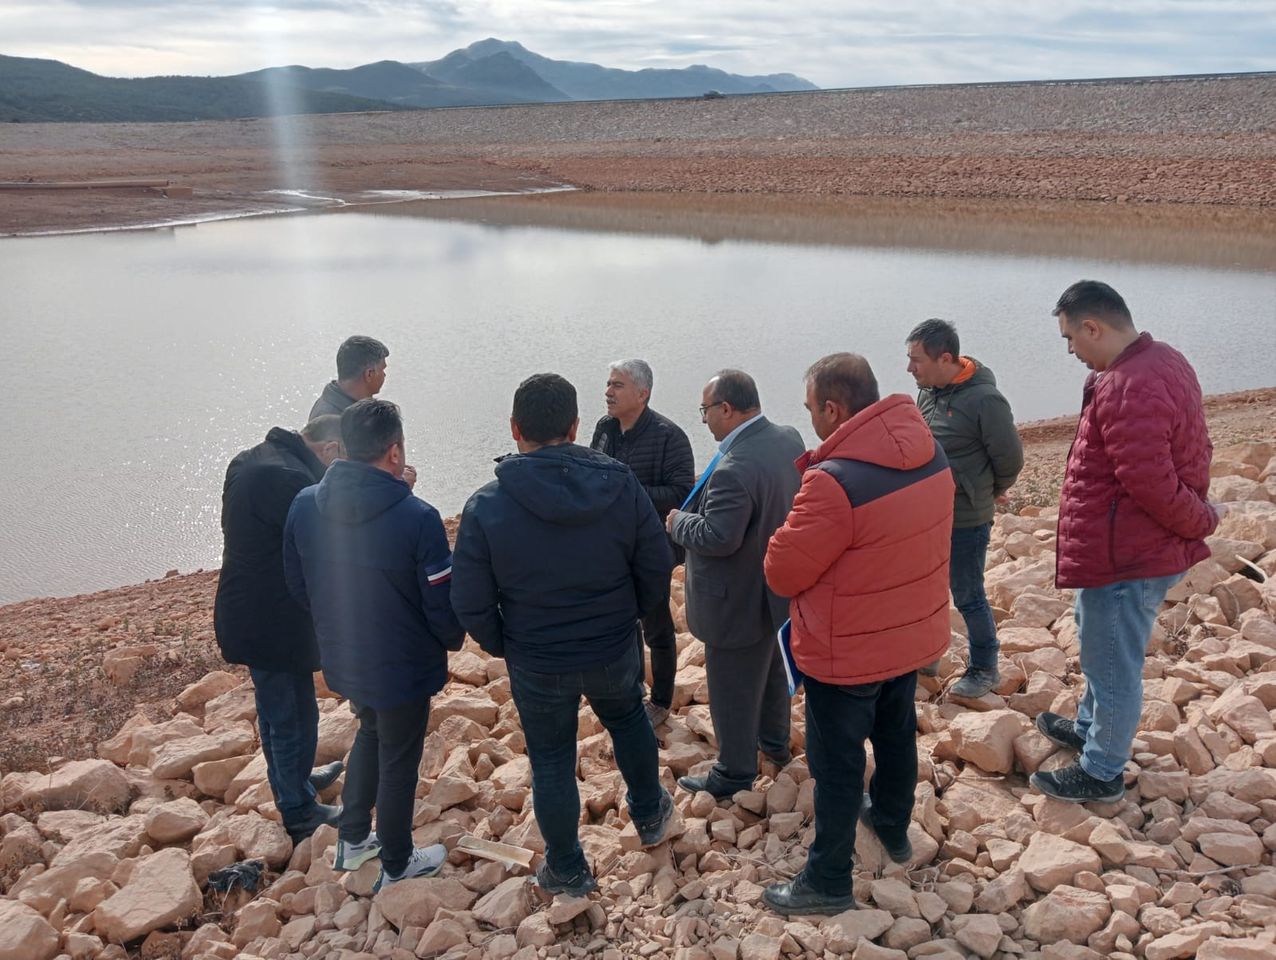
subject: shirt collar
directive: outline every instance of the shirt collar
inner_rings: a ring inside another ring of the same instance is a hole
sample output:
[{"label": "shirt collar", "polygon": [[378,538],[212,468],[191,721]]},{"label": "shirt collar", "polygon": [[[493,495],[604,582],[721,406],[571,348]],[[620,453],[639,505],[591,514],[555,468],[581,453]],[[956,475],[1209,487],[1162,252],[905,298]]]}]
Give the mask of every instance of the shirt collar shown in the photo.
[{"label": "shirt collar", "polygon": [[756,422],[764,416],[760,413],[742,423],[730,432],[721,442],[719,448],[719,454],[725,454],[733,443],[743,431]]}]

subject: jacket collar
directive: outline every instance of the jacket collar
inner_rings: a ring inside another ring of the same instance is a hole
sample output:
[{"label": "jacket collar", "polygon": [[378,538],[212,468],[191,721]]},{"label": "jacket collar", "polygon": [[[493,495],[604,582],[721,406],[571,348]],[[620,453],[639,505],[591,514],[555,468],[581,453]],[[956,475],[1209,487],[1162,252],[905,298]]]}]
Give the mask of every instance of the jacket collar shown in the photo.
[{"label": "jacket collar", "polygon": [[1152,335],[1145,330],[1117,356],[1104,372],[1105,374],[1121,363],[1151,347],[1154,342]]},{"label": "jacket collar", "polygon": [[762,424],[767,422],[763,414],[759,413],[752,418],[742,423],[732,430],[719,444],[719,451],[720,455],[726,455],[731,448],[736,445],[743,439],[751,434]]}]

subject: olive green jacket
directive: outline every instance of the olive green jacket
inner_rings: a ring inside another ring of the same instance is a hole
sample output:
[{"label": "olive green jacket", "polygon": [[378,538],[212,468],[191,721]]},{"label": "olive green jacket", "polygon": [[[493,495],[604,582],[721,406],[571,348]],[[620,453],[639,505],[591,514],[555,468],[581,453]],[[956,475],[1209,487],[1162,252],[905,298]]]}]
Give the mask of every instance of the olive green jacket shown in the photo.
[{"label": "olive green jacket", "polygon": [[996,387],[995,377],[990,369],[971,358],[966,358],[976,365],[975,373],[967,380],[941,388],[922,388],[916,401],[935,438],[943,448],[953,471],[956,488],[954,510],[954,528],[968,528],[991,522],[995,511],[995,499],[1012,486],[1023,466],[1023,450],[1009,403]]}]

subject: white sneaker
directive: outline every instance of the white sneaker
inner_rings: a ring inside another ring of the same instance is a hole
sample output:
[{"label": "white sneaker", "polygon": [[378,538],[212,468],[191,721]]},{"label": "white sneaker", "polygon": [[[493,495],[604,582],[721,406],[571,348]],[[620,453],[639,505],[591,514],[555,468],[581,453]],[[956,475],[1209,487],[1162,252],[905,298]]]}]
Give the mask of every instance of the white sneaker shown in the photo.
[{"label": "white sneaker", "polygon": [[359,843],[348,843],[338,838],[335,848],[333,867],[335,871],[343,872],[355,870],[363,864],[379,855],[381,851],[381,844],[377,835],[371,831],[366,839]]},{"label": "white sneaker", "polygon": [[432,877],[440,871],[447,858],[448,852],[446,847],[440,843],[423,848],[419,847],[414,849],[402,874],[396,876],[388,875],[383,866],[373,890],[374,894],[383,888],[406,879],[422,877]]}]

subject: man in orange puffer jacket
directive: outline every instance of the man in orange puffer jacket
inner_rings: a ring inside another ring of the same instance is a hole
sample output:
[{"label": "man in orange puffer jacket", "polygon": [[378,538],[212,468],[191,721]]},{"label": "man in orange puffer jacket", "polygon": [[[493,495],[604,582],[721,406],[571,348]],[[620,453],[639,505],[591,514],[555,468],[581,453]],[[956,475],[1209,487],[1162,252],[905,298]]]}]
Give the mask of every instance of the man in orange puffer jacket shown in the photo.
[{"label": "man in orange puffer jacket", "polygon": [[798,670],[805,675],[807,760],[815,782],[815,835],[804,870],[793,880],[765,889],[765,903],[782,914],[837,913],[852,907],[851,864],[863,795],[866,738],[873,744],[876,765],[862,819],[875,830],[892,859],[905,863],[913,856],[907,835],[917,776],[915,697],[916,669],[937,659],[949,644],[949,570],[954,484],[948,461],[911,398],[898,393],[881,400],[874,374],[864,357],[844,352],[823,358],[808,369],[806,405],[821,445],[796,461],[803,480],[788,518],[770,540],[763,570],[771,590],[791,599],[791,651]]}]

